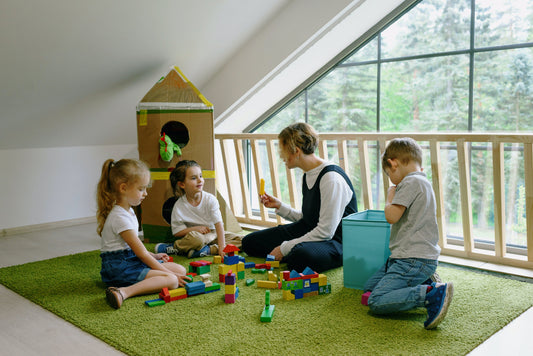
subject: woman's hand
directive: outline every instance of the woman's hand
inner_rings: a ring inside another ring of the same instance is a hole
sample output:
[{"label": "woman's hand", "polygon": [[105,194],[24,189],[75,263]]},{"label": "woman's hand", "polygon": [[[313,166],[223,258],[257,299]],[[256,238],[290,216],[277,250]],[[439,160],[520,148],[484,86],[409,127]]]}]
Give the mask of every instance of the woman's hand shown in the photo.
[{"label": "woman's hand", "polygon": [[260,198],[263,205],[268,208],[272,208],[279,209],[281,206],[281,201],[278,199],[265,193],[266,194],[261,195]]},{"label": "woman's hand", "polygon": [[276,246],[270,253],[270,255],[274,256],[276,261],[281,261],[284,256],[283,255],[281,252],[280,246]]}]

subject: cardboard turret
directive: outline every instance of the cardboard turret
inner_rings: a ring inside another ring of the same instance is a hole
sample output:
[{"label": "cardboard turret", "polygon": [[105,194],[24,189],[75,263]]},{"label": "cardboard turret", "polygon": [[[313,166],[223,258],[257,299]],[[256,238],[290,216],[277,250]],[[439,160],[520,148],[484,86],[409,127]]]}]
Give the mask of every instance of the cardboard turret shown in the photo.
[{"label": "cardboard turret", "polygon": [[[164,203],[173,195],[169,179],[170,173],[180,160],[195,160],[202,168],[202,173],[205,180],[204,190],[216,196],[214,152],[214,129],[213,106],[182,73],[178,67],[174,67],[167,75],[159,80],[148,92],[138,104],[137,109],[137,127],[139,158],[150,166],[152,185],[148,195],[141,205],[141,219],[145,242],[160,242],[173,240],[168,222],[163,217],[162,211]],[[168,149],[162,141],[171,142],[180,148],[167,147],[174,152],[165,151],[164,160],[159,150]]]}]

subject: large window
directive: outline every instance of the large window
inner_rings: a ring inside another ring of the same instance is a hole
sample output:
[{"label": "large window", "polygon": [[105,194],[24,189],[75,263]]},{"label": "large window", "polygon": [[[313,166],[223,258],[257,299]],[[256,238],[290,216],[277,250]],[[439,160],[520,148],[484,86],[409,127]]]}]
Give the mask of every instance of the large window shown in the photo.
[{"label": "large window", "polygon": [[[369,38],[326,73],[319,77],[253,130],[258,133],[276,133],[291,122],[306,121],[320,132],[362,131],[367,132],[417,132],[440,131],[500,132],[533,131],[533,0],[424,0],[419,1]],[[469,146],[474,234],[478,241],[494,243],[494,196],[490,184],[492,177],[491,148],[481,144]],[[507,245],[525,246],[525,208],[523,150],[520,145],[506,145],[504,149],[506,182],[505,193]],[[457,188],[457,153],[455,145],[441,145],[442,162],[445,178],[446,224],[451,228],[447,232],[449,240],[462,240],[460,198]],[[384,195],[379,185],[380,173],[379,154],[376,147],[375,176],[377,180],[374,202],[382,204]],[[357,173],[349,172],[357,186]],[[431,176],[431,166],[426,166],[425,171]]]}]

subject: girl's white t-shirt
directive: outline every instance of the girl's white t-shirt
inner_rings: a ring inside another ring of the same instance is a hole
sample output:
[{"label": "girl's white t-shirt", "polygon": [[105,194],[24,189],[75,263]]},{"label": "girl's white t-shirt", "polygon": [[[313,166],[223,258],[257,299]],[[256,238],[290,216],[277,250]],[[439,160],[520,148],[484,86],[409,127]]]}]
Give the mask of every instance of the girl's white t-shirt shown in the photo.
[{"label": "girl's white t-shirt", "polygon": [[114,205],[106,220],[102,231],[101,248],[101,252],[107,252],[111,251],[124,250],[129,248],[129,246],[123,239],[119,233],[129,230],[133,230],[136,234],[139,226],[137,218],[133,210],[133,209],[126,210],[122,207],[118,205]]}]

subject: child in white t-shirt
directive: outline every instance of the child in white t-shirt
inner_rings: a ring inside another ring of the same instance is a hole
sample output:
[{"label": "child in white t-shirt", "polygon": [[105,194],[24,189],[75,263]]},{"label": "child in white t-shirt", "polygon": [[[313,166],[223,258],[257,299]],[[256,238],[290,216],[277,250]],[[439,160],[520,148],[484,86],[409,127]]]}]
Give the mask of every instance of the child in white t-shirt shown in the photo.
[{"label": "child in white t-shirt", "polygon": [[166,287],[170,289],[174,289],[190,280],[183,266],[168,261],[170,257],[165,253],[159,253],[155,254],[148,251],[137,236],[138,226],[138,221],[132,209],[133,206],[138,206],[147,195],[147,188],[150,182],[150,173],[148,167],[141,161],[129,159],[123,159],[116,162],[109,158],[103,165],[102,172],[97,188],[97,232],[101,237],[101,279],[108,287],[106,291],[106,299],[111,306],[116,309],[120,308],[124,300],[135,295],[155,293]]},{"label": "child in white t-shirt", "polygon": [[172,209],[171,220],[172,235],[178,239],[172,244],[159,243],[155,247],[155,251],[185,255],[191,258],[209,255],[217,255],[224,256],[224,247],[228,243],[241,247],[241,236],[230,232],[225,232],[219,204],[215,196],[203,190],[204,181],[201,166],[194,160],[185,160],[178,163],[170,176],[171,185],[175,194],[178,198]]}]

